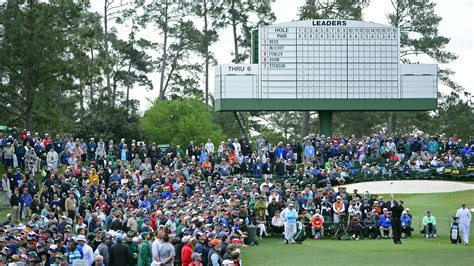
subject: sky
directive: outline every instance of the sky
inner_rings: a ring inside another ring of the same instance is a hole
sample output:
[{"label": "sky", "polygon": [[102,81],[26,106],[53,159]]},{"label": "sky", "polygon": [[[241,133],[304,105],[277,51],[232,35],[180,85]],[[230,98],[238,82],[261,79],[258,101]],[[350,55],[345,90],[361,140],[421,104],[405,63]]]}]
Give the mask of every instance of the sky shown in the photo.
[{"label": "sky", "polygon": [[[474,51],[474,0],[435,0],[436,6],[435,12],[443,18],[438,29],[440,34],[451,39],[450,43],[446,46],[447,51],[453,52],[459,56],[457,60],[449,64],[438,66],[444,68],[449,68],[456,72],[453,79],[474,94],[474,88],[472,85],[474,82],[473,67]],[[275,0],[272,4],[272,9],[275,14],[277,19],[275,23],[287,22],[298,19],[298,9],[304,2],[304,0]],[[384,24],[388,24],[386,15],[393,10],[390,0],[371,0],[370,5],[364,10],[363,19],[365,21]],[[231,63],[232,57],[231,53],[233,45],[231,28],[225,28],[219,34],[219,41],[211,47],[219,64],[227,64]],[[148,92],[145,88],[135,87],[131,92],[131,98],[140,100],[140,110],[145,111],[151,104],[149,99],[154,100],[159,94],[158,88]],[[102,13],[103,3],[104,0],[92,0],[92,10]],[[142,31],[141,36],[151,37],[149,36],[157,36],[153,41],[159,41],[159,38],[150,27]],[[150,75],[155,88],[159,86],[159,73],[154,73]],[[128,31],[124,26],[118,25],[119,36],[125,38]],[[213,83],[213,71],[211,68],[210,75],[210,92],[214,92]],[[429,58],[421,57],[419,63],[434,63]],[[438,89],[444,92],[449,92],[449,88],[445,87],[440,84]],[[114,0],[118,2],[125,0]]]}]

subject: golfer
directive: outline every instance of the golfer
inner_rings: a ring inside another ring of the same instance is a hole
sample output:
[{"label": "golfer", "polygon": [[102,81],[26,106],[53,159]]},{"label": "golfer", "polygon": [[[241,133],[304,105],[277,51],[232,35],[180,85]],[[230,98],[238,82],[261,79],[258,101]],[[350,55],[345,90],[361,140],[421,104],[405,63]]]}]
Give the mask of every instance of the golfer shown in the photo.
[{"label": "golfer", "polygon": [[466,208],[464,203],[463,203],[461,208],[457,210],[456,216],[459,218],[459,224],[464,244],[464,245],[468,245],[469,243],[470,226],[471,218],[471,214],[470,210]]},{"label": "golfer", "polygon": [[296,233],[296,222],[298,214],[294,207],[293,203],[289,204],[289,205],[287,210],[285,210],[284,215],[285,222],[284,226],[285,232],[285,244],[289,243],[294,244],[295,242],[294,238],[293,238]]}]

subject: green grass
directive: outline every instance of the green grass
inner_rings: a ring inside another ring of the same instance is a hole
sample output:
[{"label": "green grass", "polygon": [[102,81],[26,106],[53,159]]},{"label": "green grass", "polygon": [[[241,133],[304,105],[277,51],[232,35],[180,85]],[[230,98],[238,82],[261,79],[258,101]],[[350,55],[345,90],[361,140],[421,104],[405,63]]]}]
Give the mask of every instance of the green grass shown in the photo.
[{"label": "green grass", "polygon": [[[474,208],[474,190],[460,192],[444,193],[395,195],[396,200],[403,199],[407,208],[409,207],[414,216],[413,225],[415,229],[412,239],[404,239],[402,245],[394,245],[391,240],[361,240],[357,241],[351,240],[322,240],[316,241],[309,238],[300,245],[284,245],[282,240],[271,238],[261,240],[259,245],[243,249],[243,265],[343,265],[347,264],[358,265],[474,265],[474,226],[471,224],[471,242],[469,246],[451,244],[448,238],[451,218],[459,207],[461,202],[465,202],[469,208]],[[424,239],[419,232],[419,223],[428,208],[437,219],[438,239]]]}]

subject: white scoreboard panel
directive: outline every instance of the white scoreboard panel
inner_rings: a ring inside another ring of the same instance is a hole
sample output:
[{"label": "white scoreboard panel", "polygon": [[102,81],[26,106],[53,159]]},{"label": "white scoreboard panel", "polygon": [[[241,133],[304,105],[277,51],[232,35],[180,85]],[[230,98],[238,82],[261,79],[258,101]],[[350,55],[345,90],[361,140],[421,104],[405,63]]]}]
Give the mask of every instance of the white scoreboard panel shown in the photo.
[{"label": "white scoreboard panel", "polygon": [[260,47],[259,52],[260,78],[261,82],[260,93],[260,98],[289,98],[356,99],[399,98],[399,32],[397,28],[385,25],[365,22],[344,20],[314,20],[284,23],[259,28]]}]

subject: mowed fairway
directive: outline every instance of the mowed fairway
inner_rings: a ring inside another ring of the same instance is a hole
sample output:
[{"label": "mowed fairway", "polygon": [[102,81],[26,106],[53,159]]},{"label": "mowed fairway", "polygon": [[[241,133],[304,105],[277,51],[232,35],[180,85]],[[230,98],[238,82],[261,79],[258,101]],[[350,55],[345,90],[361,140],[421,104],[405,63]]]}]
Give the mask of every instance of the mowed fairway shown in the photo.
[{"label": "mowed fairway", "polygon": [[[474,208],[474,190],[459,192],[403,195],[395,195],[396,200],[403,199],[407,208],[409,207],[414,216],[413,226],[415,230],[411,239],[403,239],[403,245],[394,245],[391,240],[347,240],[317,240],[308,239],[301,244],[289,245],[284,245],[282,240],[273,238],[262,239],[259,245],[243,249],[243,265],[405,265],[474,265],[474,227],[471,221],[471,243],[468,247],[461,244],[454,245],[448,240],[451,218],[459,207],[461,202],[465,202],[469,208]],[[419,230],[420,221],[423,217],[428,208],[437,219],[438,227],[438,239],[425,239],[420,235]],[[389,199],[385,194],[383,199]]]}]

